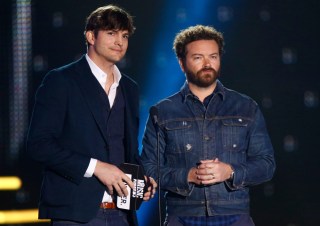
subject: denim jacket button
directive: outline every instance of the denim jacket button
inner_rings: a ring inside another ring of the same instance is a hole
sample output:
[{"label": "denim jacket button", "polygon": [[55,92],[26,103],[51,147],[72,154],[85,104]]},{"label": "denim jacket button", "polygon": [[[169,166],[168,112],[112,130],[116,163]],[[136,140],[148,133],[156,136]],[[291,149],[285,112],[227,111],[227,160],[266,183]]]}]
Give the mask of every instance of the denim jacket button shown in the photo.
[{"label": "denim jacket button", "polygon": [[190,144],[188,144],[185,146],[187,151],[190,151],[192,149],[192,145]]},{"label": "denim jacket button", "polygon": [[210,137],[206,135],[204,136],[204,140],[208,141],[209,139],[210,141]]}]

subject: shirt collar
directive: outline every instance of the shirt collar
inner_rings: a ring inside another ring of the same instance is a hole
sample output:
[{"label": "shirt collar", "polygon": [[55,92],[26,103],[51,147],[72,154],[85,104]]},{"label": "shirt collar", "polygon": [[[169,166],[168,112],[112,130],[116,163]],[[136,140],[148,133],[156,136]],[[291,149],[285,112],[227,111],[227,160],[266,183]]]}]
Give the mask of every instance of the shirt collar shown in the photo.
[{"label": "shirt collar", "polygon": [[[92,61],[88,55],[87,53],[85,56],[91,70],[94,76],[96,77],[100,84],[103,84],[103,88],[106,81],[108,75],[103,71]],[[116,65],[114,65],[113,73],[114,75],[114,82],[118,87],[121,77],[122,77],[121,73]]]},{"label": "shirt collar", "polygon": [[[188,85],[188,83],[186,80],[185,82],[181,88],[180,91],[183,96],[184,103],[186,101],[188,97],[194,98],[198,99],[191,91]],[[217,84],[215,89],[214,90],[212,94],[214,95],[217,94],[221,97],[222,100],[224,100],[225,94],[225,92],[223,84],[218,80],[217,79]]]}]

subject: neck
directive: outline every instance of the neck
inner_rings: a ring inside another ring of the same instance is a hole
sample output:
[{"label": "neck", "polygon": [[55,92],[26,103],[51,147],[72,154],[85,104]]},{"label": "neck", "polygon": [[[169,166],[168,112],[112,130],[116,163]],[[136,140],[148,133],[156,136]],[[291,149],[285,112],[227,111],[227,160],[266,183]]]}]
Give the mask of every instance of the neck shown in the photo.
[{"label": "neck", "polygon": [[213,84],[207,87],[200,87],[192,83],[188,83],[189,88],[192,93],[199,98],[199,99],[202,103],[206,97],[212,94],[216,87],[217,83],[218,82],[214,82]]},{"label": "neck", "polygon": [[104,60],[104,58],[100,57],[96,54],[94,54],[94,52],[89,49],[87,54],[94,63],[104,72],[108,75],[112,75],[114,68],[114,63]]}]

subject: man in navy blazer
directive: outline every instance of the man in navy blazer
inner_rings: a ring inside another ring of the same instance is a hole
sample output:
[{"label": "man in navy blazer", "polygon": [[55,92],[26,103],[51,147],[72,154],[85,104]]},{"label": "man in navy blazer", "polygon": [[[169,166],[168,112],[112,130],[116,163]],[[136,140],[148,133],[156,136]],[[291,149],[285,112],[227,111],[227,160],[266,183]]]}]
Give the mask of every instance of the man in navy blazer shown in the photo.
[{"label": "man in navy blazer", "polygon": [[[28,135],[27,146],[27,151],[33,159],[44,164],[44,170],[39,207],[39,218],[51,219],[53,225],[65,225],[69,223],[83,225],[106,225],[132,225],[136,224],[135,212],[118,209],[115,205],[115,196],[128,196],[126,184],[133,188],[133,183],[129,177],[117,167],[121,162],[139,164],[138,144],[139,106],[139,97],[137,85],[132,79],[121,73],[115,64],[123,58],[127,49],[129,36],[133,34],[134,29],[132,17],[124,10],[116,6],[109,5],[97,9],[90,14],[86,21],[85,36],[88,49],[87,53],[77,61],[49,72],[45,77],[36,94],[36,99]],[[156,182],[151,178],[151,184],[144,196],[144,200],[148,200],[155,194]]]}]

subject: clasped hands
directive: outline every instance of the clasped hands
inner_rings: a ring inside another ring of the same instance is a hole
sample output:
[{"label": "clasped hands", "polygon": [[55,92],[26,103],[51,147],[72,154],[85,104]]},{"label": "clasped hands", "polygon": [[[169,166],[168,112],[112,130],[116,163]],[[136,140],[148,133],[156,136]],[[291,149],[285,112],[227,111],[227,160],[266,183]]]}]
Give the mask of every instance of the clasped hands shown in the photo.
[{"label": "clasped hands", "polygon": [[[108,191],[109,194],[112,195],[116,192],[117,195],[123,197],[128,195],[126,184],[132,189],[134,189],[134,184],[130,178],[122,171],[116,166],[114,165],[99,161],[97,161],[97,164],[95,169],[94,174],[106,187]],[[157,184],[155,180],[153,178],[149,177],[149,185],[147,189],[147,191],[144,195],[143,200],[147,201],[154,197],[154,195],[156,192]],[[148,179],[145,175],[145,180],[148,181]]]},{"label": "clasped hands", "polygon": [[188,182],[194,183],[198,185],[209,185],[217,183],[222,182],[229,179],[232,172],[232,167],[228,164],[220,161],[218,160],[220,159],[216,158],[213,160],[201,160],[199,164],[195,167],[191,168],[188,174]]}]

